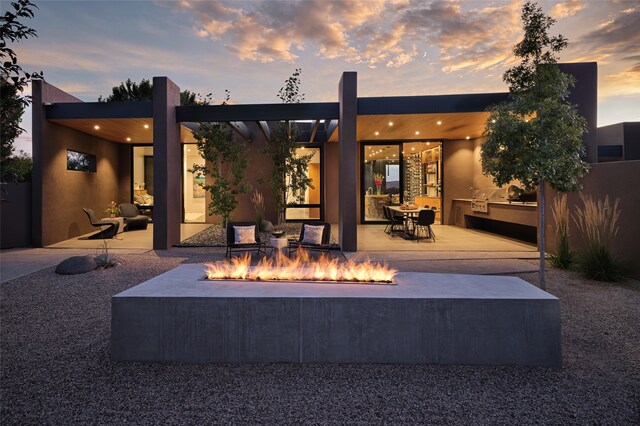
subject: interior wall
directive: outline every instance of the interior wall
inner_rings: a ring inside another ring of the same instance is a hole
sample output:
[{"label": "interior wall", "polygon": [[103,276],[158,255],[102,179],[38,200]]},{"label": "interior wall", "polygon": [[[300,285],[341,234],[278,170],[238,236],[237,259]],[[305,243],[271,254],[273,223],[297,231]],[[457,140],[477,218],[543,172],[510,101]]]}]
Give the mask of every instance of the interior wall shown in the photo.
[{"label": "interior wall", "polygon": [[[640,211],[640,191],[634,189],[640,187],[640,160],[626,161],[591,164],[589,172],[582,180],[583,193],[602,200],[608,195],[612,204],[616,198],[620,198],[621,213],[619,219],[619,229],[614,246],[614,253],[630,262],[634,277],[640,279],[640,226],[638,226],[638,211]],[[545,212],[547,224],[546,250],[553,252],[556,243],[555,226],[551,208],[555,194],[553,190],[547,186]],[[574,221],[569,220],[570,245],[572,250],[578,250],[584,246],[585,242]],[[570,214],[575,214],[577,208],[581,208],[583,204],[578,193],[570,193],[567,200]]]},{"label": "interior wall", "polygon": [[[42,163],[43,182],[42,187],[42,209],[43,213],[42,242],[45,246],[90,232],[98,229],[91,226],[87,217],[82,208],[91,208],[99,219],[105,216],[104,211],[112,200],[117,203],[128,202],[129,198],[119,192],[123,182],[128,181],[128,166],[121,172],[121,162],[119,157],[121,145],[53,123],[49,123],[46,140],[43,146],[43,155],[47,160]],[[96,173],[67,170],[67,153],[68,149],[96,156]]]}]

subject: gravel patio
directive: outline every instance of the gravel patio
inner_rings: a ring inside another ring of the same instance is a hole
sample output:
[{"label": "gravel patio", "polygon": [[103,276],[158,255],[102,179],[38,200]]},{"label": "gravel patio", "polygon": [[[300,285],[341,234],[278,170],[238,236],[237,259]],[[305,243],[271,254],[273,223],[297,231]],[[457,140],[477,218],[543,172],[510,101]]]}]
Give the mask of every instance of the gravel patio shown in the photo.
[{"label": "gravel patio", "polygon": [[[409,365],[172,365],[110,362],[110,296],[183,263],[211,261],[213,250],[194,248],[125,256],[125,265],[75,276],[57,276],[51,267],[0,285],[1,417],[2,425],[51,424],[346,424],[624,424],[640,424],[640,284],[637,280],[614,286],[585,280],[574,273],[550,269],[548,275],[547,290],[561,299],[563,351],[563,368],[559,370],[516,367],[481,367]],[[517,275],[535,285],[537,273]]]}]

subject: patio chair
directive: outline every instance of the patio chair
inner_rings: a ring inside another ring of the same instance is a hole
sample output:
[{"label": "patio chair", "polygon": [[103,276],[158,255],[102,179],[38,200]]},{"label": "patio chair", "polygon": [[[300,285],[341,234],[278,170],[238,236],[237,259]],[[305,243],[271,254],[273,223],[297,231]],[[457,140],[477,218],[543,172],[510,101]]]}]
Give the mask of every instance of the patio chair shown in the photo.
[{"label": "patio chair", "polygon": [[[228,222],[226,228],[226,257],[230,257],[232,253],[252,251],[256,251],[256,254],[265,253],[266,255],[266,242],[261,242],[260,239],[258,224],[255,222]],[[255,242],[245,243],[237,243],[236,240],[235,231],[234,227],[246,227],[248,226],[254,226],[254,236]]]},{"label": "patio chair", "polygon": [[384,231],[390,235],[394,235],[394,233],[403,233],[405,228],[404,218],[401,216],[393,214],[395,213],[387,206],[383,206],[383,210],[385,218],[389,221],[389,223]]},{"label": "patio chair", "polygon": [[141,215],[138,209],[134,204],[128,203],[123,203],[119,205],[120,211],[125,223],[124,231],[129,231],[138,229],[141,230],[147,229],[149,217],[145,215]]},{"label": "patio chair", "polygon": [[428,239],[430,239],[434,242],[436,242],[435,234],[430,226],[435,223],[435,219],[436,211],[432,209],[428,209],[419,211],[417,219],[413,219],[414,227],[414,237],[417,243],[420,239],[420,231],[423,230],[426,234]]},{"label": "patio chair", "polygon": [[[83,210],[87,215],[89,219],[92,226],[96,227],[101,228],[101,230],[98,232],[89,236],[88,239],[111,239],[117,234],[119,227],[119,222],[116,220],[105,219],[99,220],[96,217],[93,210],[88,208],[83,208]],[[102,228],[107,226],[106,230]]]},{"label": "patio chair", "polygon": [[[331,227],[330,223],[316,221],[304,222],[302,225],[300,235],[297,241],[289,241],[288,248],[289,257],[299,249],[302,249],[310,251],[317,251],[325,253],[329,253],[332,247],[330,240],[331,234]],[[306,233],[306,228],[309,226],[315,227],[319,226],[323,226],[322,233],[319,243],[313,243],[308,240],[310,239],[305,239]]]}]

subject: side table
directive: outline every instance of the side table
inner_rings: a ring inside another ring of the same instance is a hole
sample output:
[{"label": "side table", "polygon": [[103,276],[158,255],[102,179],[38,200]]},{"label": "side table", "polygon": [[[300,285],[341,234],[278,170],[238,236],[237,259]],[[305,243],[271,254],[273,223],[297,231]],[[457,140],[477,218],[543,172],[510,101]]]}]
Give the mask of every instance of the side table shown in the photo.
[{"label": "side table", "polygon": [[282,237],[278,238],[272,237],[270,240],[270,245],[272,249],[272,255],[275,249],[281,252],[288,246],[288,240],[286,237]]}]

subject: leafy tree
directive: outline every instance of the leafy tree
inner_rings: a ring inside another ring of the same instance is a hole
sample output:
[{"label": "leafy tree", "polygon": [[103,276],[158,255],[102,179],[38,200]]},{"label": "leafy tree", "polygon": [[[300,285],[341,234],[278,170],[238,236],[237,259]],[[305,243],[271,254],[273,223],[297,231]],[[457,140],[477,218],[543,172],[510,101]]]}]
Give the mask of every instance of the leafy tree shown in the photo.
[{"label": "leafy tree", "polygon": [[[112,87],[112,94],[106,97],[99,96],[98,102],[116,102],[139,101],[151,101],[153,98],[153,85],[151,81],[147,79],[142,79],[140,83],[133,82],[131,79],[127,79],[126,82],[121,82],[119,86]],[[180,105],[193,105],[207,103],[206,98],[200,100],[198,94],[189,90],[185,90],[180,93]]]},{"label": "leafy tree", "polygon": [[[42,72],[34,73],[25,72],[19,64],[17,55],[7,43],[15,43],[30,37],[37,37],[36,31],[20,22],[20,20],[34,18],[34,9],[38,8],[28,0],[20,0],[12,4],[0,19],[0,103],[0,140],[1,144],[0,155],[0,167],[2,171],[1,181],[22,181],[30,176],[30,171],[25,171],[26,176],[17,176],[15,167],[9,165],[14,148],[14,141],[25,130],[20,127],[22,114],[31,101],[30,96],[21,96],[31,79],[42,78]],[[16,164],[25,165],[20,156],[15,160]],[[16,170],[22,170],[21,166]]]},{"label": "leafy tree", "polygon": [[[286,219],[286,211],[288,194],[297,194],[305,191],[309,187],[313,188],[312,182],[307,173],[308,166],[314,154],[313,152],[303,156],[298,156],[296,150],[297,128],[295,124],[287,121],[278,124],[272,131],[271,138],[264,152],[270,155],[273,161],[272,175],[270,179],[270,183],[279,213],[278,223],[284,223]],[[300,93],[300,81],[301,69],[297,68],[285,82],[285,86],[280,89],[277,96],[284,103],[299,103],[304,101],[304,94]]]},{"label": "leafy tree", "polygon": [[548,31],[556,21],[544,14],[536,4],[528,2],[523,6],[521,18],[523,23],[524,37],[514,48],[514,54],[521,62],[504,73],[503,79],[509,86],[509,100],[489,108],[490,115],[486,123],[484,134],[487,138],[482,147],[481,158],[484,174],[493,176],[494,183],[501,186],[518,179],[528,190],[538,187],[540,215],[539,233],[540,255],[540,285],[544,290],[545,228],[545,205],[544,184],[548,183],[557,192],[573,191],[580,188],[579,178],[586,174],[588,167],[583,158],[585,153],[581,137],[586,130],[586,121],[567,100],[574,83],[573,77],[560,71],[557,65],[557,54],[568,45],[567,39],[562,36],[549,36]]},{"label": "leafy tree", "polygon": [[32,159],[28,153],[22,151],[17,155],[13,155],[7,159],[2,165],[2,182],[30,182],[32,174]]},{"label": "leafy tree", "polygon": [[[237,195],[249,192],[252,188],[245,181],[248,162],[245,142],[234,140],[232,128],[223,123],[200,123],[199,131],[194,132],[198,150],[205,161],[204,165],[195,164],[190,171],[197,175],[210,175],[213,179],[213,184],[203,184],[203,188],[211,194],[211,201],[209,205],[209,215],[221,215],[225,225],[230,220],[231,214],[238,204]],[[227,90],[224,105],[229,101],[229,92]]]}]

